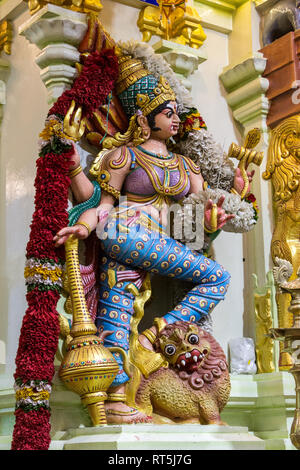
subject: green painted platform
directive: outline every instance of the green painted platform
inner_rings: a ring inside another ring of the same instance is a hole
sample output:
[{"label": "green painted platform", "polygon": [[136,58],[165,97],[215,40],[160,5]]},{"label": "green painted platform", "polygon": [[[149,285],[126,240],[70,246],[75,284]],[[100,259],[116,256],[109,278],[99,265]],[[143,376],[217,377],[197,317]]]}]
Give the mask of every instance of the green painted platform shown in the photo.
[{"label": "green painted platform", "polygon": [[248,431],[248,427],[208,425],[206,426],[195,424],[173,425],[133,424],[131,425],[108,425],[91,428],[87,428],[83,427],[75,429],[70,429],[64,433],[60,433],[53,437],[50,449],[55,450],[168,450],[265,450],[265,442]]}]

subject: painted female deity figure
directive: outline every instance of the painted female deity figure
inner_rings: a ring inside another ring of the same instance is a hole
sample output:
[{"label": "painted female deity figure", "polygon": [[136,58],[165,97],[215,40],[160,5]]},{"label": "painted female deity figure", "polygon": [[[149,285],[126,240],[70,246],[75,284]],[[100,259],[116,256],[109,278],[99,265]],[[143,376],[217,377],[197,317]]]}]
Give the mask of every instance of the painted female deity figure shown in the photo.
[{"label": "painted female deity figure", "polygon": [[[54,238],[56,246],[61,246],[72,235],[82,240],[87,238],[94,229],[101,240],[100,274],[100,289],[96,323],[99,330],[108,332],[104,344],[108,346],[119,345],[127,355],[129,348],[129,339],[135,296],[130,288],[133,284],[138,293],[147,273],[158,274],[184,281],[189,281],[194,285],[179,305],[160,318],[156,318],[153,326],[140,334],[139,341],[142,348],[152,352],[157,333],[165,326],[180,321],[197,322],[211,311],[225,296],[230,280],[230,274],[219,264],[171,237],[166,230],[169,206],[174,202],[186,200],[189,195],[202,195],[205,184],[199,165],[187,156],[171,152],[168,147],[168,142],[178,134],[180,123],[176,96],[167,79],[163,76],[157,77],[147,69],[141,60],[131,55],[119,55],[119,77],[116,84],[116,92],[129,121],[128,130],[104,141],[107,150],[97,164],[97,179],[102,190],[100,206],[85,211],[74,226],[62,228]],[[107,392],[106,411],[108,423],[119,423],[148,422],[151,418],[126,404],[126,385],[130,379],[124,369],[124,356],[114,353],[121,370]],[[204,230],[209,234],[219,230],[234,219],[235,215],[224,209],[225,194],[218,194],[215,203],[208,196],[204,209]],[[72,191],[77,202],[87,201],[93,193],[95,187],[81,169],[79,156],[74,147],[73,163],[70,173]],[[236,172],[232,181],[236,198],[245,185],[240,173]],[[121,194],[127,197],[120,201]],[[251,181],[253,173],[247,175]]]},{"label": "painted female deity figure", "polygon": [[[231,277],[220,265],[199,251],[192,251],[185,243],[186,239],[175,240],[167,233],[166,226],[170,204],[178,201],[183,206],[198,205],[204,209],[205,244],[221,230],[236,232],[251,230],[256,222],[256,212],[251,200],[240,196],[254,175],[250,172],[246,181],[206,130],[188,92],[161,56],[156,55],[149,45],[136,43],[119,44],[116,56],[115,44],[103,32],[94,17],[80,47],[81,54],[78,74],[71,89],[65,91],[49,111],[43,131],[40,135],[40,151],[37,165],[35,209],[26,255],[25,275],[28,293],[28,307],[23,322],[16,362],[15,384],[17,399],[13,449],[46,448],[50,443],[49,400],[60,327],[56,306],[64,287],[65,243],[71,235],[91,246],[95,236],[90,234],[96,230],[102,250],[98,262],[96,277],[98,306],[93,295],[91,316],[95,321],[105,346],[119,346],[120,354],[114,352],[120,371],[107,392],[106,411],[108,423],[149,422],[148,412],[132,408],[130,370],[126,361],[128,357],[138,371],[155,372],[163,365],[152,360],[161,356],[154,351],[157,336],[166,329],[172,329],[178,320],[187,328],[195,326],[201,318],[206,318],[225,295]],[[152,326],[139,335],[136,326],[136,311],[140,314],[149,284],[149,274],[161,274],[180,283],[189,282],[191,287],[182,301],[161,318],[156,318]],[[91,181],[82,170],[76,141],[83,135],[84,126],[90,118],[100,122],[102,111],[102,130],[109,136],[105,139],[87,126],[86,139],[104,150],[95,160],[90,172],[98,181]],[[110,113],[119,110],[127,115],[128,124],[121,127],[108,125]],[[68,192],[70,185],[76,204],[68,215]],[[183,211],[184,227],[192,227],[194,218]],[[139,363],[132,357],[139,348]],[[31,395],[38,396],[38,403],[32,403]],[[28,411],[28,399],[32,405]]]}]

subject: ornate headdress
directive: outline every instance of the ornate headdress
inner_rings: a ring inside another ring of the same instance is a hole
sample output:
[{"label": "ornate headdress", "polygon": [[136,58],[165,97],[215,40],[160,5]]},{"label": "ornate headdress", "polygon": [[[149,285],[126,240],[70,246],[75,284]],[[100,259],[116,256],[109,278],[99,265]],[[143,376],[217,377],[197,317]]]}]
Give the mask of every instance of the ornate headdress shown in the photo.
[{"label": "ornate headdress", "polygon": [[176,101],[176,96],[167,80],[162,75],[159,80],[155,76],[145,69],[141,60],[134,58],[131,55],[119,57],[119,75],[116,84],[116,92],[129,119],[140,109],[145,117],[160,105],[167,101]]}]

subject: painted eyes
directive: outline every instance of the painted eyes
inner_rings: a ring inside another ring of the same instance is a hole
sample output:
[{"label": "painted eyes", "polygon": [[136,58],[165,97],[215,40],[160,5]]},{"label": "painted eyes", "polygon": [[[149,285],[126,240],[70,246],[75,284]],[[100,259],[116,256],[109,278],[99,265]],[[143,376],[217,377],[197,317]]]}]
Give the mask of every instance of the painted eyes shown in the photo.
[{"label": "painted eyes", "polygon": [[189,334],[188,341],[190,344],[197,344],[199,342],[199,338],[198,335],[194,334],[191,334],[190,336]]},{"label": "painted eyes", "polygon": [[172,344],[170,344],[165,346],[164,351],[166,355],[170,356],[174,355],[176,351],[176,347]]}]

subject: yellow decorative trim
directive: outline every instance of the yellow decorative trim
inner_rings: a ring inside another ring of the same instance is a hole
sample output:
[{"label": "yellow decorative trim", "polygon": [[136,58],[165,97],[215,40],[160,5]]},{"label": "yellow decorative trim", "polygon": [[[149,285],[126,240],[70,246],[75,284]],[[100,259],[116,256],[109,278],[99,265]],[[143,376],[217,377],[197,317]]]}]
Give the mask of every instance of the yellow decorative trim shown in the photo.
[{"label": "yellow decorative trim", "polygon": [[87,223],[83,221],[80,221],[75,224],[77,225],[81,225],[85,227],[88,231],[88,235],[90,235],[91,231],[91,229],[88,223]]},{"label": "yellow decorative trim", "polygon": [[50,3],[51,4],[58,5],[62,7],[67,9],[84,13],[94,13],[100,12],[103,7],[100,0],[83,0],[79,1],[75,0],[60,0],[59,2],[55,0],[28,0],[28,4],[31,16],[34,14],[46,5]]},{"label": "yellow decorative trim", "polygon": [[233,188],[231,188],[230,192],[233,194],[238,195],[240,194]]},{"label": "yellow decorative trim", "polygon": [[107,395],[107,399],[108,401],[119,402],[125,402],[126,400],[126,394],[124,393],[108,393]]},{"label": "yellow decorative trim", "polygon": [[255,294],[255,309],[256,331],[256,356],[258,373],[270,373],[275,371],[274,358],[274,340],[269,337],[269,331],[273,326],[271,303],[271,293],[269,289],[265,295]]},{"label": "yellow decorative trim", "polygon": [[119,199],[121,194],[120,191],[115,188],[109,184],[103,181],[99,181],[99,184],[102,189],[106,192],[112,195],[115,199]]},{"label": "yellow decorative trim", "polygon": [[143,335],[151,342],[152,345],[155,342],[157,337],[150,329],[147,329],[143,331],[142,334]]},{"label": "yellow decorative trim", "polygon": [[13,32],[12,25],[10,21],[4,21],[0,23],[0,52],[4,51],[6,54],[10,55],[11,53],[11,47],[13,36]]},{"label": "yellow decorative trim", "polygon": [[66,139],[71,140],[71,137],[64,132],[62,123],[56,119],[53,118],[48,121],[43,130],[39,135],[40,138],[46,141],[50,141],[51,137],[57,136],[59,139]]},{"label": "yellow decorative trim", "polygon": [[83,170],[80,164],[79,166],[69,172],[69,177],[72,179],[73,178],[82,172]]},{"label": "yellow decorative trim", "polygon": [[218,212],[217,209],[217,205],[215,202],[212,206],[211,213],[211,220],[210,218],[211,229],[208,229],[204,224],[204,228],[207,233],[212,233],[216,232],[218,228],[217,219]]},{"label": "yellow decorative trim", "polygon": [[16,401],[27,399],[29,398],[34,401],[42,401],[49,400],[51,394],[47,391],[34,392],[32,388],[28,388],[26,387],[16,391]]},{"label": "yellow decorative trim", "polygon": [[176,96],[166,79],[162,75],[157,86],[153,91],[154,94],[157,95],[154,99],[150,100],[150,96],[142,94],[137,94],[137,103],[139,107],[140,107],[142,111],[144,116],[146,116],[156,109],[160,105],[168,101],[176,101]]},{"label": "yellow decorative trim", "polygon": [[200,23],[201,19],[196,9],[187,4],[187,0],[159,0],[159,7],[152,6],[148,6],[141,10],[137,24],[140,30],[143,34],[143,41],[148,42],[154,34],[159,36],[163,39],[170,40],[180,44],[187,45],[196,49],[202,45],[206,38],[204,31]]},{"label": "yellow decorative trim", "polygon": [[249,186],[249,182],[247,173],[246,168],[252,163],[260,166],[262,162],[264,156],[263,152],[258,152],[253,149],[257,146],[260,141],[261,137],[261,132],[258,128],[254,128],[248,132],[245,139],[244,146],[241,147],[234,143],[232,143],[229,149],[228,154],[229,158],[235,158],[240,161],[238,167],[241,171],[241,173],[244,183],[244,187],[240,195],[241,199],[245,197],[248,192]]},{"label": "yellow decorative trim", "polygon": [[159,334],[164,328],[165,328],[167,324],[165,320],[163,318],[157,317],[155,318],[154,319],[154,324],[156,327],[158,331]]},{"label": "yellow decorative trim", "polygon": [[130,56],[124,56],[119,58],[119,76],[116,82],[116,90],[118,95],[127,89],[137,81],[142,78],[150,74],[150,72],[145,69],[141,61],[137,59],[135,59]]},{"label": "yellow decorative trim", "polygon": [[40,265],[41,266],[36,265],[38,266],[30,267],[25,267],[24,271],[24,275],[25,279],[29,277],[37,275],[41,275],[44,280],[50,279],[52,282],[56,282],[60,280],[62,275],[62,269],[58,268],[57,266],[52,269],[45,268]]}]

